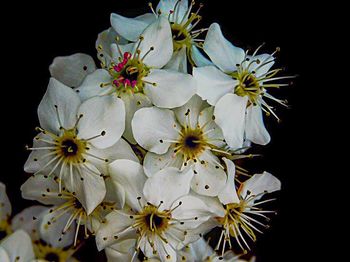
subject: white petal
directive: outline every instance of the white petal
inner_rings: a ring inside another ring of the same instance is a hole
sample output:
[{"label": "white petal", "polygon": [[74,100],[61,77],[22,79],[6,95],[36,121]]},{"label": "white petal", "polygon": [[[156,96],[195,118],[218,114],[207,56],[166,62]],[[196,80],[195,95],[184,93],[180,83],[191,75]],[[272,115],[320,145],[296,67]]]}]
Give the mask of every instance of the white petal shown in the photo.
[{"label": "white petal", "polygon": [[206,66],[213,65],[213,63],[203,55],[195,45],[192,45],[191,50],[191,58],[192,58],[194,62],[197,67],[202,67]]},{"label": "white petal", "polygon": [[116,210],[109,213],[106,217],[106,223],[102,224],[97,232],[96,237],[96,241],[97,249],[100,251],[109,246],[118,242],[122,239],[131,239],[136,236],[135,232],[136,230],[132,227],[133,220],[129,217],[131,214]]},{"label": "white petal", "polygon": [[91,144],[99,148],[106,148],[111,146],[119,140],[125,129],[125,109],[123,101],[115,96],[105,96],[101,97],[94,97],[85,101],[79,108],[79,115],[84,114],[78,125],[79,135],[80,138],[86,139],[105,133],[104,135],[90,141]]},{"label": "white petal", "polygon": [[227,72],[231,72],[236,70],[236,65],[242,63],[244,59],[245,55],[244,50],[235,46],[228,41],[223,35],[221,31],[220,27],[217,23],[213,23],[209,28],[204,44],[204,50],[212,60],[214,64],[218,66],[222,71]]},{"label": "white petal", "polygon": [[265,172],[261,174],[256,174],[244,182],[242,187],[240,191],[240,193],[243,198],[248,195],[251,195],[256,196],[260,194],[267,193],[271,193],[277,191],[281,189],[281,181],[271,174],[267,172]]},{"label": "white petal", "polygon": [[85,162],[83,167],[81,167],[80,172],[73,174],[72,178],[69,176],[64,177],[65,184],[70,192],[75,192],[75,195],[86,211],[88,215],[92,213],[97,206],[102,202],[106,194],[106,190],[105,183],[103,177],[99,175],[99,170],[93,165],[91,163]]},{"label": "white petal", "polygon": [[58,248],[62,248],[73,244],[75,231],[76,229],[76,225],[74,221],[68,230],[63,235],[62,232],[72,213],[67,212],[62,215],[56,219],[55,217],[58,213],[55,212],[51,213],[48,209],[46,213],[42,218],[40,226],[40,235],[42,239],[49,244],[53,246]]},{"label": "white petal", "polygon": [[[187,12],[188,8],[188,1],[186,0],[179,1],[177,0],[160,0],[157,6],[156,11],[156,12],[160,11],[163,16],[168,17],[171,22],[175,22],[180,23],[183,18]],[[187,16],[185,21],[183,22],[187,21]],[[175,10],[175,5],[176,7],[176,13]]]},{"label": "white petal", "polygon": [[225,215],[226,211],[222,204],[217,197],[214,197],[202,195],[198,194],[193,191],[191,191],[189,195],[199,199],[206,204],[206,209],[213,214],[215,214],[215,216],[223,217]]},{"label": "white petal", "polygon": [[5,262],[11,262],[9,257],[5,249],[0,245],[0,261]]},{"label": "white petal", "polygon": [[191,75],[178,72],[170,70],[163,70],[153,69],[150,73],[144,80],[156,84],[156,86],[146,83],[144,91],[145,93],[156,106],[164,108],[173,108],[181,106],[185,104],[196,92],[196,83]]},{"label": "white petal", "polygon": [[52,77],[53,77],[64,84],[71,87],[78,87],[82,82],[86,76],[96,70],[96,66],[94,61],[92,57],[86,54],[81,53],[77,53],[69,56],[56,57],[52,63],[49,68]]},{"label": "white petal", "polygon": [[107,260],[108,262],[119,261],[132,261],[132,257],[134,252],[133,246],[134,247],[136,243],[136,239],[125,239],[127,240],[120,241],[113,245],[105,249],[106,257],[107,255]]},{"label": "white petal", "polygon": [[126,203],[131,206],[135,210],[139,210],[140,208],[137,197],[143,197],[143,187],[146,180],[146,176],[144,174],[143,167],[139,163],[129,160],[120,159],[115,161],[109,165],[109,173],[113,181],[123,186],[125,191],[125,195]]},{"label": "white petal", "polygon": [[234,163],[230,160],[223,158],[224,161],[227,167],[227,181],[225,186],[219,194],[218,197],[222,204],[227,205],[225,204],[234,203],[239,203],[240,201],[238,196],[237,193],[235,185],[235,167]]},{"label": "white petal", "polygon": [[83,177],[83,187],[85,198],[86,203],[84,206],[88,215],[92,213],[97,206],[103,201],[106,194],[106,190],[105,183],[103,177],[97,175],[90,172],[84,172]]},{"label": "white petal", "polygon": [[179,128],[177,122],[176,122],[174,113],[172,111],[165,109],[160,109],[156,107],[151,107],[147,108],[142,108],[136,112],[132,121],[132,126],[134,137],[138,144],[144,148],[152,152],[159,154],[164,154],[168,149],[171,143],[167,142],[167,140],[176,140],[178,136],[177,128]]},{"label": "white petal", "polygon": [[246,109],[248,98],[246,97],[241,97],[234,94],[227,94],[218,101],[215,107],[214,113],[215,121],[222,130],[226,141],[229,146],[233,149],[238,149],[243,146],[243,142],[245,125],[245,121]]},{"label": "white petal", "polygon": [[210,152],[205,152],[199,157],[199,161],[195,164],[194,168],[196,172],[192,180],[191,185],[192,190],[201,195],[212,196],[217,196],[225,186],[227,177],[223,169],[213,162],[216,157]]},{"label": "white petal", "polygon": [[179,169],[181,169],[181,168],[183,164],[183,158],[181,154],[175,154],[174,152],[174,148],[170,147],[167,153],[160,155],[151,152],[147,152],[144,159],[143,163],[145,174],[149,177],[153,176],[156,173],[166,167],[175,167]]},{"label": "white petal", "polygon": [[52,177],[48,177],[46,178],[42,175],[36,175],[28,178],[26,182],[22,185],[20,189],[22,193],[22,198],[30,200],[35,200],[47,205],[58,205],[64,202],[61,198],[56,195],[52,194],[47,195],[47,192],[58,192],[58,185]]},{"label": "white petal", "polygon": [[8,197],[6,193],[6,186],[2,183],[0,181],[0,222],[8,219],[10,216],[12,212],[12,209],[11,204]]},{"label": "white petal", "polygon": [[12,229],[15,230],[21,229],[27,232],[30,236],[33,241],[41,239],[40,238],[39,230],[40,228],[40,223],[42,218],[44,214],[48,209],[49,208],[44,206],[40,206],[36,205],[38,206],[32,206],[25,209],[19,213],[12,219],[11,224]]},{"label": "white petal", "polygon": [[113,13],[112,12],[110,19],[111,24],[114,30],[123,37],[128,40],[134,42],[138,40],[141,34],[149,24],[148,22],[140,20],[133,18],[129,18]]},{"label": "white petal", "polygon": [[207,67],[193,68],[193,75],[197,83],[197,91],[198,95],[202,97],[203,99],[208,101],[208,104],[215,105],[220,98],[229,93],[233,93],[233,91],[238,81],[231,78],[231,77],[222,72],[214,66],[205,66]]},{"label": "white petal", "polygon": [[165,209],[169,209],[173,202],[180,197],[188,194],[190,190],[190,183],[193,176],[193,170],[190,168],[181,172],[178,168],[169,167],[162,170],[155,174],[146,181],[143,191],[145,196],[146,200],[156,206],[163,202],[160,208],[164,210]]},{"label": "white petal", "polygon": [[76,122],[77,118],[76,114],[81,102],[77,94],[70,88],[59,82],[55,79],[51,78],[46,92],[42,100],[39,105],[38,110],[38,114],[39,120],[41,127],[45,129],[54,133],[58,133],[61,126],[67,129],[73,128]]},{"label": "white petal", "polygon": [[187,59],[186,48],[184,47],[179,50],[180,51],[175,51],[173,54],[172,58],[170,60],[164,67],[164,69],[174,70],[180,72],[185,73],[189,72],[187,70]]},{"label": "white petal", "polygon": [[110,176],[105,178],[106,192],[107,190],[106,195],[104,201],[109,202],[114,202],[116,206],[117,209],[123,209],[125,204],[125,191],[122,185],[117,182],[113,181],[114,180]]},{"label": "white petal", "polygon": [[86,77],[80,86],[75,89],[75,90],[78,94],[81,100],[84,101],[92,97],[105,95],[111,93],[114,89],[110,86],[106,86],[101,88],[101,84],[103,84],[110,83],[112,79],[110,75],[107,70],[103,69],[98,69],[92,73],[86,76]]},{"label": "white petal", "polygon": [[199,96],[195,95],[187,102],[187,103],[180,107],[175,109],[174,111],[177,119],[180,124],[184,127],[189,126],[194,129],[197,126],[198,122],[199,115],[201,111],[206,104]]},{"label": "white petal", "polygon": [[221,128],[215,123],[213,115],[214,111],[214,107],[208,107],[206,108],[200,112],[199,116],[198,121],[199,126],[201,127],[204,133],[206,133],[205,137],[208,140],[210,144],[217,146],[218,148],[222,148],[227,144],[225,143],[224,142],[224,137]]},{"label": "white petal", "polygon": [[154,22],[157,18],[153,13],[145,13],[145,14],[137,16],[138,17],[135,17],[136,20],[146,22],[144,23],[150,24]]},{"label": "white petal", "polygon": [[[29,236],[25,231],[21,230],[17,230],[11,235],[6,238],[1,242],[1,246],[6,252],[11,262],[14,261],[23,262],[27,262],[34,258],[34,254],[33,249],[32,242]],[[4,253],[3,250],[2,253]]]},{"label": "white petal", "polygon": [[[259,63],[252,63],[249,67],[249,71],[252,72],[254,71],[256,76],[259,77],[266,74],[271,68],[274,64],[274,57],[269,54],[261,54],[253,57],[249,56],[247,57],[251,60],[259,60]],[[247,63],[251,62],[249,61],[250,62],[245,62]]]},{"label": "white petal", "polygon": [[189,251],[191,251],[194,258],[198,257],[199,258],[203,258],[203,260],[208,257],[211,257],[209,256],[215,252],[204,238],[201,238],[195,242],[190,244],[189,247],[190,248]]},{"label": "white petal", "polygon": [[131,124],[132,118],[133,118],[136,111],[144,107],[148,107],[152,106],[152,104],[148,98],[148,97],[143,94],[140,93],[132,94],[127,93],[123,94],[122,92],[121,96],[121,100],[122,99],[125,105],[126,115],[126,119],[124,135],[123,135],[130,143],[135,144],[136,144],[136,142],[133,136]]},{"label": "white petal", "polygon": [[[88,153],[97,157],[101,158],[102,159],[98,159],[90,156],[85,157],[103,174],[108,176],[108,164],[113,162],[114,160],[121,159],[128,159],[136,162],[140,162],[139,161],[137,157],[133,151],[130,146],[125,140],[121,138],[113,146],[103,149],[99,149],[95,147],[91,146],[90,147],[90,151],[89,149]],[[104,162],[103,160],[104,158],[105,160]],[[105,162],[107,160],[109,161]]]},{"label": "white petal", "polygon": [[263,115],[260,106],[254,106],[252,105],[247,108],[247,112],[245,125],[245,129],[246,139],[247,139],[256,144],[262,145],[266,145],[270,142],[271,138],[268,132],[265,127],[263,120]]},{"label": "white petal", "polygon": [[[180,206],[171,213],[173,217],[178,220],[183,220],[184,224],[180,227],[182,228],[191,229],[195,228],[207,220],[214,215],[208,207],[202,200],[191,195],[187,195],[180,198],[173,204],[172,209],[178,205]],[[178,204],[181,200],[181,205]]]},{"label": "white petal", "polygon": [[[166,18],[160,17],[154,22],[148,26],[142,34],[144,38],[140,45],[139,49],[141,50],[140,57],[143,58],[146,53],[150,51],[150,52],[142,61],[148,66],[157,68],[161,68],[168,63],[172,56],[173,52],[173,46],[171,30],[169,22]],[[152,48],[152,51],[149,50]]]}]

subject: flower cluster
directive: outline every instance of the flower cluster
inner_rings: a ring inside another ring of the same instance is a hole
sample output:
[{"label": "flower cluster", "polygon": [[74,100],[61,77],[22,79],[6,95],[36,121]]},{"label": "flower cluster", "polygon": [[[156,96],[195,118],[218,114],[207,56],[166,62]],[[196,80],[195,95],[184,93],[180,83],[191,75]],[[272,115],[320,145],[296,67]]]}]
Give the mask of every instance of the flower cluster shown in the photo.
[{"label": "flower cluster", "polygon": [[31,152],[24,166],[26,172],[32,174],[21,188],[23,198],[37,201],[43,204],[30,207],[11,218],[11,206],[5,192],[5,186],[0,183],[0,230],[5,237],[0,244],[0,261],[75,261],[74,252],[90,237],[94,237],[98,251],[104,250],[108,261],[226,261],[239,262],[256,260],[249,252],[251,244],[267,225],[271,211],[264,209],[264,204],[273,200],[264,195],[280,190],[281,182],[268,172],[252,174],[241,166],[244,160],[253,157],[254,144],[265,145],[269,143],[270,136],[263,122],[263,114],[277,116],[270,102],[286,105],[285,101],[273,97],[267,90],[286,86],[278,81],[289,77],[276,76],[282,69],[272,69],[278,49],[271,54],[258,54],[261,47],[252,52],[236,47],[225,38],[218,24],[214,23],[208,28],[198,29],[201,5],[185,0],[161,0],[156,8],[150,5],[151,12],[131,19],[117,14],[111,14],[111,27],[99,34],[96,44],[97,54],[101,67],[97,67],[92,57],[80,53],[69,56],[55,58],[49,69],[52,77],[38,108],[39,126],[32,145],[27,147]]}]

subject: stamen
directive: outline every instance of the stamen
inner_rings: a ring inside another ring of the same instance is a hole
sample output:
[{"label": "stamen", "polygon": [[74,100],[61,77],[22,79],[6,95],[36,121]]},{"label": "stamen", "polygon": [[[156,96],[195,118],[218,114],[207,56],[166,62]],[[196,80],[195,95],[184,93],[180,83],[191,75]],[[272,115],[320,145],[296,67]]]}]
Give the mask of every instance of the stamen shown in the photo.
[{"label": "stamen", "polygon": [[106,131],[102,131],[101,134],[97,135],[87,139],[82,140],[86,142],[87,142],[100,137],[105,135],[106,133]]},{"label": "stamen", "polygon": [[63,127],[60,117],[58,109],[58,106],[56,105],[54,105],[57,117],[58,123],[59,121],[60,129],[62,129]]},{"label": "stamen", "polygon": [[142,61],[145,59],[148,54],[154,50],[154,47],[153,46],[151,47],[150,48],[143,56],[141,60]]}]

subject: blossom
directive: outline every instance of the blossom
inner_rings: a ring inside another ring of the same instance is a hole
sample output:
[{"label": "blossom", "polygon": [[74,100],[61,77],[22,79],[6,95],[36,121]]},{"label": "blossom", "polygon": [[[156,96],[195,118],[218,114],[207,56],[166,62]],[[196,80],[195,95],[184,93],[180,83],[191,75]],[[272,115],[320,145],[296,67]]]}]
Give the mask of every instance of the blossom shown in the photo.
[{"label": "blossom", "polygon": [[228,145],[235,149],[243,147],[244,139],[252,141],[254,143],[264,145],[270,142],[270,136],[265,127],[263,121],[262,110],[277,117],[271,106],[268,105],[264,98],[267,98],[285,106],[285,101],[280,100],[267,93],[267,88],[277,88],[288,85],[274,82],[274,81],[291,77],[274,77],[281,69],[271,69],[275,62],[274,54],[265,54],[257,55],[259,48],[251,55],[250,55],[242,49],[235,46],[225,39],[218,24],[215,23],[210,26],[205,40],[203,49],[208,55],[214,64],[193,69],[193,74],[198,84],[198,94],[210,104],[216,107],[214,113],[216,118],[216,122],[222,129]]},{"label": "blossom", "polygon": [[[194,261],[211,262],[217,262],[221,261],[226,262],[249,262],[246,260],[241,258],[242,255],[237,255],[230,250],[226,252],[223,256],[219,256],[208,243],[204,238],[200,238],[195,242],[188,245],[182,250],[179,253],[183,261],[196,262]],[[256,262],[254,257],[248,261],[251,262]]]},{"label": "blossom", "polygon": [[97,233],[96,238],[97,247],[100,250],[119,242],[127,239],[136,239],[133,258],[140,249],[146,257],[158,256],[161,261],[176,261],[176,250],[181,248],[185,245],[184,241],[189,229],[194,228],[210,218],[213,215],[204,202],[192,196],[188,196],[192,174],[191,169],[181,172],[177,169],[170,167],[164,169],[148,179],[144,174],[142,166],[135,162],[128,160],[116,160],[110,166],[110,172],[113,179],[119,181],[124,185],[126,193],[126,202],[130,209],[112,211],[111,213],[106,216],[106,223],[102,224]]},{"label": "blossom", "polygon": [[265,218],[268,222],[269,218],[264,214],[275,213],[274,211],[264,211],[259,205],[272,201],[274,199],[260,200],[265,194],[274,192],[280,190],[281,186],[281,182],[274,176],[267,172],[256,174],[247,180],[243,182],[237,190],[235,184],[235,167],[231,160],[225,159],[224,160],[227,166],[228,178],[227,183],[225,187],[218,196],[219,199],[223,206],[222,208],[225,214],[226,215],[215,217],[222,229],[221,235],[216,247],[218,250],[222,244],[222,255],[227,245],[232,249],[231,236],[234,237],[238,244],[243,250],[250,249],[249,245],[245,239],[246,236],[255,242],[256,238],[254,231],[261,233],[263,232],[258,228],[259,226],[264,228],[267,226],[256,218]]},{"label": "blossom", "polygon": [[[118,151],[109,159],[109,147],[127,151],[131,149],[120,138],[124,130],[125,118],[125,112],[123,102],[115,97],[94,97],[82,103],[76,93],[70,88],[51,78],[47,91],[38,108],[38,114],[41,127],[37,128],[40,133],[34,138],[33,147],[27,148],[32,151],[24,167],[26,172],[33,173],[44,173],[48,176],[58,173],[59,182],[63,181],[70,192],[76,192],[84,195],[82,203],[89,215],[105,197],[106,190],[102,172],[106,169],[108,161],[113,160]],[[101,151],[106,148],[106,152]]]},{"label": "blossom", "polygon": [[165,167],[170,166],[182,169],[187,166],[193,168],[194,175],[191,184],[191,188],[198,193],[212,196],[216,196],[224,186],[226,182],[226,175],[218,158],[213,153],[218,152],[226,154],[226,152],[220,149],[225,145],[223,136],[220,129],[214,122],[213,111],[212,107],[202,108],[206,105],[198,96],[194,96],[190,101],[183,106],[172,111],[167,109],[160,109],[156,107],[152,107],[141,109],[137,111],[132,122],[134,136],[139,145],[149,150],[144,159],[144,168],[147,176],[151,176]]},{"label": "blossom", "polygon": [[10,217],[12,212],[12,207],[8,197],[6,193],[6,186],[2,183],[0,181],[0,240],[12,232],[9,222]]},{"label": "blossom", "polygon": [[[42,259],[46,261],[55,261],[62,262],[66,261],[70,262],[77,261],[72,257],[78,247],[70,247],[73,242],[74,235],[70,233],[67,237],[58,242],[58,235],[54,236],[47,234],[42,234],[43,232],[42,222],[45,217],[50,209],[45,206],[35,205],[24,209],[19,213],[14,216],[11,222],[11,226],[13,230],[23,230],[28,233],[31,238],[33,246],[34,254],[37,259]],[[50,231],[50,233],[56,233],[59,231]]]},{"label": "blossom", "polygon": [[5,238],[0,244],[0,261],[5,262],[14,262],[12,261],[21,262],[26,262],[34,260],[34,254],[33,249],[32,242],[29,236],[25,231],[21,230],[17,230],[17,231]]},{"label": "blossom", "polygon": [[114,202],[104,201],[97,206],[92,212],[88,213],[84,208],[80,202],[81,197],[79,191],[75,192],[70,192],[64,187],[59,192],[59,185],[55,180],[49,177],[46,178],[40,175],[36,175],[29,178],[21,187],[22,197],[31,200],[36,200],[46,205],[51,205],[51,207],[46,207],[42,210],[37,212],[34,216],[31,211],[26,209],[27,213],[21,213],[22,220],[28,223],[33,220],[33,216],[37,220],[39,224],[32,224],[31,227],[38,228],[40,237],[47,243],[55,247],[65,247],[72,244],[77,245],[77,239],[80,225],[84,227],[84,236],[89,238],[89,232],[93,235],[101,223],[104,222],[104,216],[109,212],[115,208]]},{"label": "blossom", "polygon": [[113,44],[112,46],[113,60],[108,64],[104,64],[104,69],[99,69],[87,76],[80,87],[76,89],[82,100],[96,96],[115,95],[121,98],[124,102],[126,110],[126,126],[124,135],[130,142],[134,143],[130,123],[135,112],[140,108],[149,106],[152,104],[159,107],[166,108],[172,108],[181,106],[187,102],[196,92],[196,86],[193,77],[190,75],[167,69],[160,69],[170,60],[172,53],[171,34],[170,25],[164,17],[160,17],[148,26],[142,34],[138,36],[138,42],[125,45]]},{"label": "blossom", "polygon": [[198,38],[198,37],[208,29],[194,29],[202,19],[199,13],[203,5],[201,4],[196,12],[192,12],[195,4],[193,0],[188,6],[188,0],[160,0],[155,10],[153,9],[152,4],[149,4],[153,14],[149,13],[133,18],[129,18],[113,13],[111,16],[111,24],[115,31],[119,33],[121,36],[130,41],[137,41],[138,37],[147,26],[148,24],[153,22],[158,17],[163,17],[167,19],[171,27],[172,44],[174,52],[171,59],[167,63],[166,68],[170,68],[182,72],[187,72],[187,60],[193,65],[201,65],[211,63],[199,52],[198,48],[201,48],[203,40]]}]

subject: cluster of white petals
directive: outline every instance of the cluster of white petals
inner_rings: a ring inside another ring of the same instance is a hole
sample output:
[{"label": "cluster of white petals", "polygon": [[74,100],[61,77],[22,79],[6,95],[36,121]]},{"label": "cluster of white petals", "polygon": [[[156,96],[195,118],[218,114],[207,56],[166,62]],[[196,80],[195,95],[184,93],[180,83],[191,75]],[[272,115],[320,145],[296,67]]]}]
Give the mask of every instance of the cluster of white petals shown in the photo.
[{"label": "cluster of white petals", "polygon": [[151,12],[132,18],[111,14],[111,27],[99,34],[96,42],[97,56],[101,66],[97,66],[91,56],[82,53],[55,58],[50,67],[51,79],[38,108],[39,126],[32,145],[26,148],[31,151],[23,169],[32,176],[21,186],[22,198],[38,201],[40,205],[30,206],[12,218],[11,206],[4,185],[0,184],[0,261],[75,261],[74,252],[90,237],[95,238],[98,251],[105,251],[108,261],[210,261],[253,262],[256,258],[249,252],[252,244],[267,226],[271,211],[264,208],[272,199],[265,195],[280,190],[281,182],[268,172],[253,175],[243,167],[245,158],[252,158],[255,144],[267,145],[271,138],[264,124],[264,113],[276,115],[268,100],[285,105],[285,101],[273,97],[266,90],[286,85],[276,82],[287,77],[275,77],[281,69],[272,69],[275,61],[274,54],[258,54],[260,47],[254,53],[235,46],[225,38],[218,24],[214,23],[208,28],[198,29],[201,5],[185,0],[161,0],[155,9],[150,5]]}]

